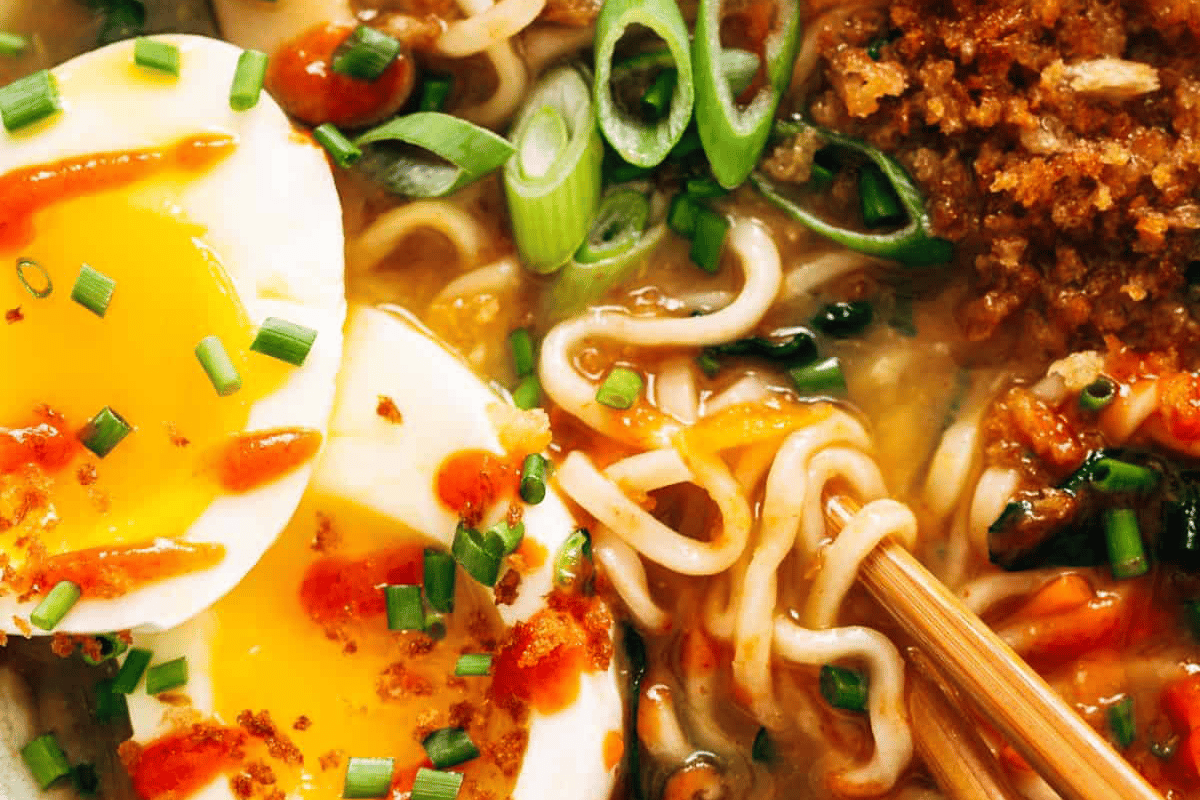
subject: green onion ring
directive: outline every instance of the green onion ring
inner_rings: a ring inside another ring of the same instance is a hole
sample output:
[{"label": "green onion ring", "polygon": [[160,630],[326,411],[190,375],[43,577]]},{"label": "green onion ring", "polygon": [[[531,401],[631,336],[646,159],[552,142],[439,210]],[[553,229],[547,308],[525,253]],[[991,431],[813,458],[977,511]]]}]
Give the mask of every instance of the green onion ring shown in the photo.
[{"label": "green onion ring", "polygon": [[643,193],[627,188],[617,188],[607,194],[601,202],[586,237],[574,255],[577,262],[589,264],[614,258],[627,252],[636,245],[644,230],[650,213],[650,202]]},{"label": "green onion ring", "polygon": [[[48,270],[42,265],[34,260],[22,258],[17,261],[16,270],[18,278],[26,290],[35,298],[42,299],[49,296],[53,290],[53,284]],[[27,269],[36,269],[44,280],[44,288],[39,289],[34,287],[25,273]]]},{"label": "green onion ring", "polygon": [[635,273],[649,258],[664,240],[668,227],[663,223],[659,223],[646,230],[632,248],[610,258],[589,263],[572,260],[554,276],[554,281],[544,294],[541,306],[544,313],[555,319],[561,319],[574,313],[606,294],[611,288],[622,283]]}]

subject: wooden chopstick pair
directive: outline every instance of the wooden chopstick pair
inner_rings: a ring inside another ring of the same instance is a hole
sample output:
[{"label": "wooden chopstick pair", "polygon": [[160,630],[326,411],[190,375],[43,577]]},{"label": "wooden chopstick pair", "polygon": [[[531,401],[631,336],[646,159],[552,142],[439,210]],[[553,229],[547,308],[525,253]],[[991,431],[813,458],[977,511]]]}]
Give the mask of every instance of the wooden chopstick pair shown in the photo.
[{"label": "wooden chopstick pair", "polygon": [[[1027,664],[901,545],[887,537],[863,560],[858,579],[946,679],[1065,800],[1163,800],[1162,796],[1089,725],[1070,708]],[[832,527],[839,531],[860,506],[853,499],[837,495],[826,502],[826,515]],[[973,794],[955,796],[955,800],[1007,797],[1002,794]],[[918,699],[925,702],[923,708],[936,709],[935,704],[919,685]]]}]

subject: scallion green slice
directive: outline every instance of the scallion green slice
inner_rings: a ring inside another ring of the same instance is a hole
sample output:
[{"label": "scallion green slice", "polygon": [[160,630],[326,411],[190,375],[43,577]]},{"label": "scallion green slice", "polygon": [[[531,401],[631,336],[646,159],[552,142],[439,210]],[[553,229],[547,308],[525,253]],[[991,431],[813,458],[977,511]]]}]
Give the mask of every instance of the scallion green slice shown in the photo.
[{"label": "scallion green slice", "polygon": [[136,40],[134,44],[134,62],[139,66],[158,72],[177,77],[179,76],[181,56],[179,48],[171,43],[144,37]]},{"label": "scallion green slice", "polygon": [[267,54],[256,50],[245,50],[240,54],[232,81],[230,93],[230,107],[237,111],[245,111],[255,107],[260,99],[269,60]]},{"label": "scallion green slice", "polygon": [[585,239],[576,252],[574,257],[577,262],[586,264],[613,259],[626,253],[634,247],[643,236],[650,213],[650,202],[642,192],[626,188],[618,188],[605,195],[598,208]]},{"label": "scallion green slice", "polygon": [[448,613],[453,612],[455,600],[455,582],[456,578],[455,561],[451,554],[434,548],[425,548],[423,560],[423,582],[426,599],[431,607],[439,612]]},{"label": "scallion green slice", "polygon": [[95,797],[99,794],[100,780],[95,766],[89,763],[81,763],[72,768],[71,777],[74,790],[78,798],[86,798]]},{"label": "scallion green slice", "polygon": [[21,749],[21,756],[38,786],[44,791],[59,780],[69,776],[71,772],[70,765],[54,734],[45,734],[28,743]]},{"label": "scallion green slice", "polygon": [[713,378],[719,373],[722,365],[720,359],[716,356],[710,353],[705,352],[695,358],[695,363],[708,378]]},{"label": "scallion green slice", "polygon": [[531,505],[537,505],[544,500],[546,493],[546,481],[547,463],[545,457],[538,453],[531,453],[525,457],[522,465],[519,492],[522,500]]},{"label": "scallion green slice", "polygon": [[1109,706],[1107,712],[1109,727],[1117,746],[1122,749],[1128,748],[1136,738],[1136,725],[1134,715],[1134,702],[1132,696],[1125,696],[1119,701]]},{"label": "scallion green slice", "polygon": [[483,653],[467,653],[459,656],[455,668],[455,676],[462,677],[481,677],[489,675],[493,658],[491,654]]},{"label": "scallion green slice", "polygon": [[95,704],[94,716],[98,722],[106,724],[128,717],[128,707],[125,694],[114,690],[114,680],[98,681],[94,688]]},{"label": "scallion green slice", "polygon": [[541,399],[541,388],[540,381],[534,373],[522,379],[512,393],[513,402],[516,407],[524,410],[528,410],[539,406]]},{"label": "scallion green slice", "polygon": [[52,631],[81,598],[81,588],[73,582],[64,580],[57,583],[39,604],[35,608],[30,616],[30,622],[41,630]]},{"label": "scallion green slice", "polygon": [[548,318],[562,319],[575,313],[604,296],[614,287],[622,284],[646,264],[662,242],[667,232],[666,224],[658,223],[643,231],[631,248],[606,259],[585,263],[575,259],[570,261],[554,275],[553,284],[543,293],[541,309]]},{"label": "scallion green slice", "polygon": [[840,360],[834,356],[812,363],[787,370],[797,392],[804,396],[817,395],[841,396],[846,393],[847,387]]},{"label": "scallion green slice", "polygon": [[303,365],[317,337],[317,330],[276,317],[268,317],[263,322],[250,346],[252,350],[297,366]]},{"label": "scallion green slice", "polygon": [[71,299],[88,309],[101,318],[105,316],[112,299],[115,288],[115,280],[94,269],[89,265],[83,264],[72,290]]},{"label": "scallion green slice", "polygon": [[819,686],[821,695],[833,707],[845,710],[861,712],[866,710],[869,692],[866,676],[857,671],[833,665],[823,665],[820,671]]},{"label": "scallion green slice", "polygon": [[442,613],[432,612],[425,615],[425,622],[424,633],[435,641],[439,641],[445,638],[447,631],[447,626],[445,617]]},{"label": "scallion green slice", "polygon": [[443,111],[453,87],[453,79],[449,75],[429,77],[423,80],[418,110],[438,112]]},{"label": "scallion green slice", "polygon": [[123,695],[131,694],[136,688],[153,656],[151,651],[139,648],[131,648],[116,676],[113,680],[112,687],[112,692]]},{"label": "scallion green slice", "polygon": [[753,741],[752,746],[751,753],[753,760],[763,763],[769,763],[775,760],[776,756],[776,750],[767,727],[760,727]]},{"label": "scallion green slice", "polygon": [[196,356],[218,395],[222,397],[228,396],[239,390],[242,385],[242,379],[219,337],[215,335],[210,335],[201,340],[194,350]]},{"label": "scallion green slice", "polygon": [[454,192],[502,166],[514,152],[513,146],[506,140],[492,132],[454,116],[436,112],[419,112],[399,117],[370,130],[354,141],[365,153],[358,167],[393,194],[411,197],[440,197]]},{"label": "scallion green slice", "polygon": [[1116,383],[1105,376],[1100,376],[1082,389],[1079,396],[1079,405],[1082,411],[1095,414],[1107,407],[1116,397]]},{"label": "scallion green slice", "polygon": [[705,208],[697,199],[686,193],[679,193],[673,198],[669,207],[667,218],[667,225],[671,231],[684,238],[690,239],[695,235],[696,220],[700,212]]},{"label": "scallion green slice", "polygon": [[863,165],[859,172],[858,185],[861,212],[864,224],[869,229],[895,226],[904,223],[906,216],[898,197],[879,168],[873,164]]},{"label": "scallion green slice", "polygon": [[525,529],[524,522],[518,522],[511,525],[506,521],[502,520],[487,528],[483,533],[485,540],[499,542],[501,555],[506,556],[514,552],[520,545],[523,540]]},{"label": "scallion green slice", "polygon": [[707,273],[714,274],[719,270],[721,259],[730,225],[729,221],[724,215],[705,207],[699,207],[694,217],[694,228],[689,256],[694,263]]},{"label": "scallion green slice", "polygon": [[[607,140],[626,162],[650,169],[661,163],[680,140],[691,119],[695,98],[692,57],[687,28],[675,0],[608,0],[602,6],[597,22],[594,44],[595,64],[593,83],[600,127]],[[638,26],[648,28],[666,43],[677,76],[666,115],[647,122],[630,109],[621,108],[614,97],[612,81],[614,69],[613,58],[617,44],[629,29]]]},{"label": "scallion green slice", "polygon": [[6,31],[0,31],[0,55],[7,56],[18,56],[24,53],[27,48],[29,43],[27,38],[19,34]]},{"label": "scallion green slice", "polygon": [[605,378],[598,389],[596,396],[596,401],[610,408],[625,410],[629,408],[636,402],[644,387],[644,380],[638,372],[627,367],[618,366],[613,368]]},{"label": "scallion green slice", "polygon": [[105,457],[126,437],[132,432],[133,428],[128,422],[110,407],[106,406],[91,419],[79,433],[79,438],[83,446],[101,458]]},{"label": "scallion green slice", "polygon": [[359,25],[350,35],[333,57],[331,67],[333,72],[362,80],[373,81],[379,78],[399,55],[402,43],[387,34],[364,25]]},{"label": "scallion green slice", "polygon": [[422,591],[419,585],[389,585],[384,587],[387,615],[388,629],[395,631],[419,631],[425,629],[425,616],[422,599]]},{"label": "scallion green slice", "polygon": [[82,649],[80,655],[82,660],[91,666],[95,666],[120,656],[128,649],[129,645],[122,637],[115,633],[103,633],[95,636],[100,648],[100,654],[98,658],[94,658]]},{"label": "scallion green slice", "polygon": [[[38,262],[30,259],[22,258],[17,260],[16,269],[18,278],[25,289],[34,297],[38,299],[43,299],[51,294],[53,290],[53,284],[48,270]],[[31,281],[31,272],[37,272],[37,277]]]},{"label": "scallion green slice", "polygon": [[660,119],[668,109],[677,79],[677,71],[671,67],[660,71],[651,84],[641,97],[641,102],[648,115],[653,119]]},{"label": "scallion green slice", "polygon": [[558,587],[571,590],[585,590],[593,572],[591,539],[588,530],[582,527],[576,529],[562,544],[555,556],[553,567],[554,584]]},{"label": "scallion green slice", "polygon": [[487,538],[479,531],[461,522],[457,526],[451,549],[454,558],[473,579],[486,586],[494,586],[498,577],[503,556],[501,542],[493,536]]},{"label": "scallion green slice", "polygon": [[394,760],[390,758],[374,758],[352,757],[348,759],[342,798],[385,798],[391,787],[394,769]]},{"label": "scallion green slice", "polygon": [[1139,577],[1149,572],[1149,566],[1136,513],[1131,509],[1107,509],[1103,517],[1109,558],[1114,577],[1119,580]]},{"label": "scallion green slice", "polygon": [[573,67],[562,67],[549,72],[533,89],[515,120],[511,135],[519,155],[505,164],[503,175],[515,242],[524,266],[534,272],[547,274],[563,266],[582,243],[601,199],[603,144],[596,126],[590,87],[581,72]]},{"label": "scallion green slice", "polygon": [[461,788],[464,777],[462,773],[454,772],[443,772],[422,767],[418,769],[411,793],[410,800],[455,800]]},{"label": "scallion green slice", "polygon": [[362,156],[362,151],[352,142],[332,123],[324,123],[313,130],[313,136],[322,147],[326,150],[337,165],[343,168],[348,168],[357,162]]},{"label": "scallion green slice", "polygon": [[421,743],[428,757],[436,768],[441,769],[453,767],[478,757],[480,752],[465,730],[454,727],[448,727],[433,731]]},{"label": "scallion green slice", "polygon": [[1089,478],[1092,486],[1101,492],[1110,493],[1138,492],[1143,493],[1150,491],[1158,484],[1158,472],[1152,469],[1113,458],[1105,457],[1096,461],[1089,472]]},{"label": "scallion green slice", "polygon": [[156,695],[177,689],[187,684],[188,678],[188,666],[186,657],[181,657],[153,666],[146,670],[145,677],[145,685],[147,694]]},{"label": "scallion green slice", "polygon": [[534,347],[531,335],[527,328],[517,328],[510,332],[508,339],[510,351],[513,358],[514,369],[518,378],[523,378],[534,373],[536,366]]},{"label": "scallion green slice", "polygon": [[47,70],[43,69],[16,80],[0,89],[0,116],[6,129],[10,132],[14,132],[50,117],[62,108],[54,76]]}]

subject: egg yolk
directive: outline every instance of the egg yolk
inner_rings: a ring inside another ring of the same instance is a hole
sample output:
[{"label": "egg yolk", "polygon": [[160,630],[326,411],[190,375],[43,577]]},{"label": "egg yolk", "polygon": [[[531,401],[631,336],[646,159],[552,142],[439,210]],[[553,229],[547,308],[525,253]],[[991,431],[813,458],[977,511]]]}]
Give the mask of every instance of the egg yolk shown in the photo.
[{"label": "egg yolk", "polygon": [[[205,228],[186,219],[174,200],[204,164],[140,153],[126,158],[110,154],[76,162],[74,191],[65,183],[56,199],[38,195],[37,182],[0,179],[0,195],[26,200],[24,208],[0,210],[0,226],[10,233],[0,240],[0,310],[6,311],[7,324],[0,326],[0,364],[7,384],[0,396],[0,553],[19,569],[36,552],[41,557],[147,543],[181,536],[223,490],[207,463],[230,437],[246,429],[250,407],[282,381],[287,365],[248,350],[255,331],[222,262],[205,241]],[[218,336],[244,381],[240,391],[220,398],[193,351],[202,338]],[[133,431],[102,458],[82,445],[79,432],[106,406],[128,422]],[[110,304],[102,317],[72,299],[72,289],[84,264],[115,281]],[[96,175],[97,164],[125,168],[139,159],[157,170],[141,180],[131,168],[106,185]],[[53,290],[42,299],[33,295],[48,280]],[[15,265],[24,258],[37,264],[18,271]]]},{"label": "egg yolk", "polygon": [[226,723],[266,710],[275,726],[285,732],[300,754],[291,767],[270,761],[283,790],[305,800],[341,799],[347,757],[393,757],[398,783],[411,778],[416,766],[429,766],[420,741],[430,730],[454,726],[464,727],[482,754],[455,769],[465,772],[464,796],[509,797],[524,754],[526,731],[508,708],[489,700],[490,677],[453,677],[459,654],[493,650],[504,636],[494,605],[460,571],[454,611],[445,615],[446,636],[436,642],[419,633],[388,631],[382,587],[388,584],[422,582],[423,544],[412,534],[344,500],[306,499],[279,541],[236,589],[214,607],[216,622],[210,644],[214,711]]}]

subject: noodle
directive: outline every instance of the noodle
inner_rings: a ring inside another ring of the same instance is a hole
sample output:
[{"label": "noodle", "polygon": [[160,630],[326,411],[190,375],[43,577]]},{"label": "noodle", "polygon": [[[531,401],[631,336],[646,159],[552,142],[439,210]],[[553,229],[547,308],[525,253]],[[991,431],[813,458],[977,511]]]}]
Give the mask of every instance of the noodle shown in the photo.
[{"label": "noodle", "polygon": [[546,0],[504,0],[489,6],[467,0],[462,4],[474,13],[465,19],[449,22],[437,42],[438,51],[449,57],[461,58],[481,52],[502,44],[508,44],[508,40],[529,25],[544,8]]},{"label": "noodle", "polygon": [[482,228],[470,214],[454,203],[442,200],[421,200],[409,203],[379,215],[356,239],[349,253],[348,261],[351,272],[362,274],[372,271],[385,259],[409,236],[421,229],[431,229],[447,237],[457,254],[462,264],[474,265],[483,249],[486,236]]},{"label": "noodle", "polygon": [[593,533],[593,554],[598,563],[604,568],[606,576],[625,604],[631,616],[645,629],[658,632],[666,632],[671,626],[671,615],[652,599],[648,584],[645,569],[636,551],[605,526],[598,526]]}]

